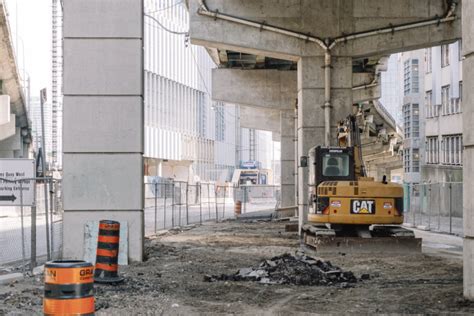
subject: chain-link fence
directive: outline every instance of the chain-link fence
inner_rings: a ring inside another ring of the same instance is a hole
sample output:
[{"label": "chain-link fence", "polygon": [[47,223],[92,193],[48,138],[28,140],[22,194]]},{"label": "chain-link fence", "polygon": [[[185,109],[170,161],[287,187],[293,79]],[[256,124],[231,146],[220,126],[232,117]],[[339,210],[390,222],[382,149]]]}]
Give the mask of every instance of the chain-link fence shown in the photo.
[{"label": "chain-link fence", "polygon": [[200,183],[192,184],[181,181],[176,181],[165,179],[159,179],[153,182],[145,184],[145,234],[150,235],[155,233],[159,230],[199,223],[211,220],[220,220],[234,216],[234,201],[232,195],[232,188],[228,186],[218,186],[213,183]]},{"label": "chain-link fence", "polygon": [[242,202],[242,212],[250,212],[264,210],[275,209],[280,204],[281,198],[280,190],[280,186],[266,185],[243,185],[234,189],[234,199]]},{"label": "chain-link fence", "polygon": [[[15,190],[21,192],[19,197],[13,194],[9,195],[15,200],[11,202],[17,206],[0,206],[0,273],[16,271],[27,272],[48,260],[58,259],[62,257],[62,223],[63,213],[61,189],[61,180],[49,178],[36,178],[32,179],[18,179],[13,181],[0,178],[0,182],[15,186]],[[28,189],[32,188],[32,205],[27,205],[27,201],[23,202],[23,193]]]},{"label": "chain-link fence", "polygon": [[405,223],[435,231],[453,234],[463,236],[463,220],[462,216],[463,210],[463,184],[460,182],[451,182],[449,183],[435,183],[413,184],[404,184],[405,198],[405,218],[404,216]]},{"label": "chain-link fence", "polygon": [[[151,235],[160,230],[208,221],[217,221],[234,217],[235,201],[242,201],[242,212],[248,212],[275,208],[279,200],[279,186],[248,186],[234,187],[230,185],[217,185],[213,183],[200,183],[192,184],[185,182],[166,179],[158,179],[154,182],[145,184],[145,235]],[[0,181],[8,181],[20,186],[25,185],[28,181],[34,183],[34,195],[33,206],[28,205],[18,206],[0,206],[0,274],[5,272],[20,271],[26,272],[48,260],[58,259],[62,257],[62,245],[63,213],[61,181],[56,179],[48,178],[36,178],[34,179],[20,179],[13,181],[2,179]]]},{"label": "chain-link fence", "polygon": [[156,179],[155,182],[145,183],[145,235],[151,235],[160,230],[208,221],[215,221],[235,217],[235,201],[242,201],[242,212],[248,212],[262,210],[274,209],[279,201],[280,191],[279,186],[258,185],[234,187],[230,185],[218,185],[214,183],[199,183],[191,184],[186,182],[167,179]]}]

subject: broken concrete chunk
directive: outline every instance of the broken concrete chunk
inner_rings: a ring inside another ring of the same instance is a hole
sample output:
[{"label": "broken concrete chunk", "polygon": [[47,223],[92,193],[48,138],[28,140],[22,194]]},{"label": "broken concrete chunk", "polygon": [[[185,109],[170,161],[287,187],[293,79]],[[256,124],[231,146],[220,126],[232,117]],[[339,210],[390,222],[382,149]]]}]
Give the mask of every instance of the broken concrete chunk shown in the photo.
[{"label": "broken concrete chunk", "polygon": [[349,286],[345,284],[357,282],[357,279],[351,271],[344,271],[337,266],[333,266],[330,262],[317,259],[302,254],[294,256],[290,254],[284,254],[261,262],[256,268],[242,268],[237,273],[229,275],[223,274],[219,276],[205,276],[205,281],[209,282],[220,281],[257,281],[263,284],[283,284],[306,285],[315,285],[326,286],[338,284],[344,288]]}]

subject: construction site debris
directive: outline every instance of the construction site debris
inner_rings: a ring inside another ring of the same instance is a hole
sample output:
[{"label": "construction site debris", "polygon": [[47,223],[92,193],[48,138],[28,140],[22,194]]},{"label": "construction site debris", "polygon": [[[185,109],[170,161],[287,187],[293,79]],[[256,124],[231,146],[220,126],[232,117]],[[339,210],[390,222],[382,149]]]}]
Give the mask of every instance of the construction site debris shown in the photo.
[{"label": "construction site debris", "polygon": [[356,283],[357,279],[352,272],[343,270],[337,266],[333,266],[330,262],[304,255],[293,255],[287,253],[272,258],[269,260],[263,260],[256,268],[243,268],[234,274],[208,275],[204,275],[204,281],[208,282],[225,281],[253,281],[265,284],[280,284],[329,286],[338,284],[342,287],[350,287],[350,283]]}]

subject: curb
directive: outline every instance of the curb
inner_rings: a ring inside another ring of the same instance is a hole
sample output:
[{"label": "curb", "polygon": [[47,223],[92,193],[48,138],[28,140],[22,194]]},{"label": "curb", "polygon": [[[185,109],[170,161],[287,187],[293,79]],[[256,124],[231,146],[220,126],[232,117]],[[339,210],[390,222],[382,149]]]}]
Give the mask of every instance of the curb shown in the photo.
[{"label": "curb", "polygon": [[[0,286],[4,285],[8,285],[14,282],[20,281],[26,278],[25,277],[22,273],[9,273],[11,274],[0,275]],[[32,274],[33,276],[37,276],[43,273],[44,271],[44,265],[40,265],[42,266],[35,267]]]},{"label": "curb", "polygon": [[0,276],[0,285],[8,285],[12,283],[12,282],[19,281],[24,279],[24,277],[22,273],[9,273],[11,274],[1,275]]}]

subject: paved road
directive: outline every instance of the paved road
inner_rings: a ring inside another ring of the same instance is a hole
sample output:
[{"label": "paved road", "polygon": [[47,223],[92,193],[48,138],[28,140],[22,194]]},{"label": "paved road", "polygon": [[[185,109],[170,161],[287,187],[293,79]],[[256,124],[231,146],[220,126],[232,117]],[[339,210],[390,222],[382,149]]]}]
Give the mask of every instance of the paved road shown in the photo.
[{"label": "paved road", "polygon": [[[20,262],[22,259],[22,242],[21,217],[6,217],[4,218],[0,218],[0,265],[16,261]],[[44,215],[37,218],[37,232],[36,236],[37,240],[37,257],[45,256],[47,254],[46,239],[46,228]],[[25,256],[28,260],[30,258],[31,232],[31,223],[30,218],[25,218],[24,225],[24,248]],[[61,217],[55,216],[53,220],[54,224],[53,228],[54,234],[53,238],[55,245],[55,251],[58,251],[61,245],[62,236],[61,229],[62,231]]]}]

